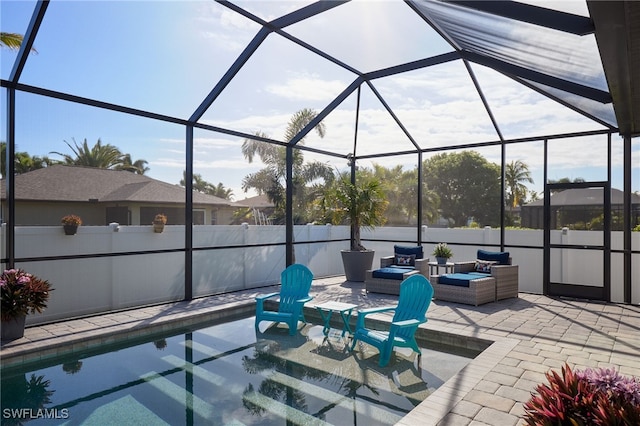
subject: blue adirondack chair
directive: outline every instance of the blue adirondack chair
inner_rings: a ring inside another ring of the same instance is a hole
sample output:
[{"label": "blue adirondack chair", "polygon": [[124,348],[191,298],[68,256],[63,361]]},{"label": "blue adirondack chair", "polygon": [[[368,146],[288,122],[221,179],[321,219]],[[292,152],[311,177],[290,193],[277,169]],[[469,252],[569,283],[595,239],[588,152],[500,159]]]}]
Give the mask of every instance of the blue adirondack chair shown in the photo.
[{"label": "blue adirondack chair", "polygon": [[[286,268],[281,274],[281,289],[279,293],[278,292],[262,295],[256,297],[256,311],[255,326],[256,332],[259,332],[259,323],[262,321],[272,321],[277,323],[282,322],[287,324],[289,328],[289,334],[293,336],[297,331],[298,320],[306,323],[303,311],[303,305],[313,299],[309,295],[309,293],[313,278],[313,274],[306,266],[298,264],[293,264]],[[264,300],[279,296],[279,302],[278,311],[270,311],[264,309]]]},{"label": "blue adirondack chair", "polygon": [[[394,307],[384,307],[359,310],[357,320],[356,329],[350,350],[353,351],[358,339],[377,348],[380,352],[379,364],[382,368],[388,364],[394,347],[407,347],[412,349],[421,356],[421,352],[415,339],[415,333],[419,325],[427,321],[426,312],[431,302],[434,290],[429,281],[422,275],[417,274],[409,277],[401,283],[398,304]],[[368,314],[395,311],[389,331],[382,331],[365,328],[365,318]]]}]

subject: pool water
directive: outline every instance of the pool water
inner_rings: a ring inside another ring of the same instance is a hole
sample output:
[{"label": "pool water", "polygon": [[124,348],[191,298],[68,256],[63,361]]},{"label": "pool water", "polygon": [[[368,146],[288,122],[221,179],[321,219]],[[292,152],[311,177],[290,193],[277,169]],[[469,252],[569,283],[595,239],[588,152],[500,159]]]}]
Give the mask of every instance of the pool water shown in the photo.
[{"label": "pool water", "polygon": [[431,344],[424,346],[421,362],[410,350],[394,355],[386,368],[378,367],[378,351],[368,345],[359,343],[353,353],[347,350],[350,340],[340,338],[339,330],[332,330],[326,338],[320,325],[308,324],[295,336],[289,336],[286,326],[272,326],[260,333],[254,332],[254,318],[250,317],[165,337],[123,348],[105,348],[105,352],[81,354],[27,369],[2,370],[2,424],[20,424],[28,420],[30,425],[281,425],[349,424],[393,425],[469,362],[475,353],[454,353],[435,350]]}]

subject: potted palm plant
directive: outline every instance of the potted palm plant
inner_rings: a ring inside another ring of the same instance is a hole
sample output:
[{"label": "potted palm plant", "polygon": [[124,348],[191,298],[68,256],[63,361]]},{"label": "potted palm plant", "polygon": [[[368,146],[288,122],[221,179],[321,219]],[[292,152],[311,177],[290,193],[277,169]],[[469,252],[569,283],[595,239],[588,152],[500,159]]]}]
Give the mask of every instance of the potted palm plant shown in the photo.
[{"label": "potted palm plant", "polygon": [[26,315],[30,313],[40,313],[46,308],[50,293],[53,290],[48,281],[43,280],[28,273],[21,269],[7,269],[0,275],[1,331],[1,340],[13,340],[22,337],[24,334]]},{"label": "potted palm plant", "polygon": [[366,270],[371,269],[375,252],[367,249],[361,243],[361,228],[372,228],[383,225],[386,221],[384,214],[388,204],[381,182],[372,176],[361,173],[354,185],[347,173],[341,173],[323,197],[325,211],[333,224],[341,224],[348,219],[351,229],[351,245],[350,250],[342,250],[341,253],[347,281],[365,281]]},{"label": "potted palm plant", "polygon": [[62,217],[61,221],[66,236],[67,235],[76,235],[78,227],[82,224],[82,219],[78,216],[74,214],[70,214]]}]

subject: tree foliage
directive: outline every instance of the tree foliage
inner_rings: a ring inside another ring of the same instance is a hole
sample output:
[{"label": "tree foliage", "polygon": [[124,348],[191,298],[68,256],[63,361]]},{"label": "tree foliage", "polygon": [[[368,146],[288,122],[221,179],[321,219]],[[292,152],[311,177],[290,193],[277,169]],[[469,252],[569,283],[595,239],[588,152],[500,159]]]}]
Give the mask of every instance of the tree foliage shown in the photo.
[{"label": "tree foliage", "polygon": [[[19,50],[23,41],[23,35],[16,33],[0,32],[0,47],[4,47],[13,50]],[[31,50],[32,53],[37,53],[36,49],[32,47]]]},{"label": "tree foliage", "polygon": [[[244,156],[251,164],[257,156],[265,164],[264,168],[248,175],[242,180],[242,188],[245,192],[250,189],[255,189],[260,195],[266,194],[270,201],[274,203],[275,209],[273,219],[275,223],[284,223],[286,202],[286,147],[253,139],[247,139],[243,142],[242,151]],[[307,223],[313,219],[309,214],[309,206],[316,197],[324,190],[325,184],[329,183],[334,177],[332,170],[328,165],[317,161],[305,162],[302,150],[293,149],[293,204],[294,223]],[[318,115],[315,111],[305,108],[293,114],[285,131],[285,142],[290,141]],[[324,137],[325,133],[324,123],[320,122],[314,129],[320,137]],[[256,136],[265,138],[269,136],[258,130]],[[305,143],[303,137],[298,144]]]},{"label": "tree foliage", "polygon": [[124,154],[116,147],[110,144],[103,145],[100,138],[92,147],[89,147],[86,137],[82,144],[78,144],[73,138],[73,147],[69,142],[64,141],[71,150],[73,154],[67,154],[54,151],[50,153],[62,156],[61,164],[109,169],[124,170],[138,174],[143,174],[150,169],[146,167],[147,161],[142,159],[132,162],[130,154]]},{"label": "tree foliage", "polygon": [[[584,183],[586,179],[579,177],[572,179],[568,177],[564,177],[556,180],[552,179],[548,179],[548,183],[551,184],[578,183]],[[554,189],[550,191],[550,194],[553,194],[558,193],[564,191],[564,189]]]},{"label": "tree foliage", "polygon": [[534,183],[527,164],[520,160],[510,162],[506,165],[505,174],[505,183],[508,203],[510,207],[510,212],[515,207],[521,205],[527,198],[528,189],[524,183]]},{"label": "tree foliage", "polygon": [[383,225],[386,221],[385,211],[389,204],[383,186],[370,170],[365,169],[357,171],[355,185],[351,181],[350,173],[341,173],[326,190],[320,201],[324,215],[334,224],[350,223],[354,236],[351,249],[356,251],[365,250],[361,243],[360,232],[361,227],[370,228]]},{"label": "tree foliage", "polygon": [[[388,168],[378,164],[373,164],[373,174],[383,185],[389,204],[386,211],[387,223],[392,226],[402,226],[411,225],[417,223],[417,210],[418,176],[417,167],[411,170],[404,170],[401,165]],[[422,197],[423,221],[430,222],[436,221],[438,217],[439,198],[435,192],[423,187]]]},{"label": "tree foliage", "polygon": [[[15,161],[14,165],[15,169],[15,174],[20,174],[46,167],[56,162],[45,156],[42,157],[38,156],[32,156],[25,152],[15,152]],[[2,177],[6,177],[6,142],[0,142],[0,170]]]},{"label": "tree foliage", "polygon": [[[221,182],[216,185],[211,183],[207,181],[202,178],[201,174],[195,174],[194,172],[193,177],[192,189],[201,193],[211,195],[228,200],[232,200],[233,196],[233,190],[225,187],[223,183]],[[181,186],[186,187],[186,171],[183,171],[183,177],[179,183]]]},{"label": "tree foliage", "polygon": [[115,166],[114,168],[118,170],[122,170],[131,172],[142,175],[149,170],[149,167],[145,166],[149,163],[145,160],[141,159],[134,161],[132,161],[131,155],[127,153],[122,156],[122,163]]},{"label": "tree foliage", "polygon": [[436,193],[440,199],[440,215],[448,220],[452,226],[464,226],[470,218],[483,225],[498,226],[500,222],[499,216],[500,197],[500,169],[498,165],[489,162],[476,151],[463,151],[456,153],[445,153],[436,155],[423,162],[424,179],[428,188]]}]

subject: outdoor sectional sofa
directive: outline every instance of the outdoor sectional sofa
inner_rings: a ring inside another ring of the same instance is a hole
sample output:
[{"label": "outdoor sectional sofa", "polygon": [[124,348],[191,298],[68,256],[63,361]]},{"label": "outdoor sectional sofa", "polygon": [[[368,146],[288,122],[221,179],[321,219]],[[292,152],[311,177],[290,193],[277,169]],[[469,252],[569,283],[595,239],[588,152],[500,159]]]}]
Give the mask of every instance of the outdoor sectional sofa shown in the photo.
[{"label": "outdoor sectional sofa", "polygon": [[369,292],[382,293],[395,295],[399,295],[400,289],[400,285],[404,279],[416,274],[421,274],[428,278],[428,265],[429,259],[424,257],[423,246],[406,246],[394,245],[394,256],[380,257],[380,268],[375,270],[367,270],[365,278],[365,290]]},{"label": "outdoor sectional sofa", "polygon": [[467,304],[477,305],[513,297],[518,297],[518,266],[513,264],[508,252],[491,252],[478,249],[476,261],[455,262],[453,274],[437,275],[429,277],[434,290],[434,298],[441,300]]}]

